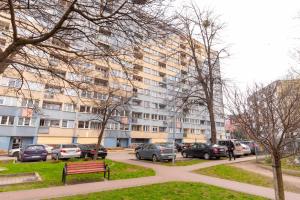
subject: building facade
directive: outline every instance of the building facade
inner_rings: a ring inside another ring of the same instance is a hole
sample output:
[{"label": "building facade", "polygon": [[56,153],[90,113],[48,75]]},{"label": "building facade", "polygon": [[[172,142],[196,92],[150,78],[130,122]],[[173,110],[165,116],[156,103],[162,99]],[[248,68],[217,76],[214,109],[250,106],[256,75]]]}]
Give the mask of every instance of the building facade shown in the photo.
[{"label": "building facade", "polygon": [[[59,61],[50,58],[50,64],[59,67],[60,76],[72,81],[87,79],[89,83],[101,88],[118,87],[125,91],[132,92],[132,96],[129,110],[114,114],[124,118],[125,123],[111,121],[107,125],[102,143],[106,147],[129,147],[137,144],[151,142],[156,143],[172,141],[175,137],[177,142],[189,143],[196,142],[204,142],[210,139],[210,123],[208,113],[205,106],[195,106],[185,115],[174,110],[176,100],[174,93],[175,88],[179,89],[184,88],[189,89],[186,85],[173,86],[177,81],[191,71],[192,66],[184,52],[189,51],[180,37],[175,35],[160,43],[152,43],[136,49],[132,57],[121,64],[112,60],[108,63],[100,60],[91,61],[79,67],[87,68],[91,71],[88,76],[84,76],[70,72],[66,67],[60,66]],[[37,80],[34,75],[34,71],[27,70],[22,73],[28,82],[22,85],[12,67],[8,68],[6,72],[0,76],[0,149],[6,150],[17,147],[21,144],[38,143],[43,144],[78,143],[96,143],[99,132],[99,122],[93,119],[97,111],[92,101],[106,99],[105,93],[81,90],[77,92],[71,88],[65,88],[58,84],[51,78],[45,81]],[[216,116],[216,121],[218,137],[223,139],[225,134],[224,123],[224,118],[221,114]],[[110,45],[109,31],[103,31],[99,38],[104,45]],[[0,19],[0,32],[10,31],[9,23],[4,20]],[[4,48],[6,44],[4,34],[0,35],[0,48]],[[123,70],[124,64],[131,72],[128,81],[128,75]],[[21,88],[16,94],[16,89]]]}]

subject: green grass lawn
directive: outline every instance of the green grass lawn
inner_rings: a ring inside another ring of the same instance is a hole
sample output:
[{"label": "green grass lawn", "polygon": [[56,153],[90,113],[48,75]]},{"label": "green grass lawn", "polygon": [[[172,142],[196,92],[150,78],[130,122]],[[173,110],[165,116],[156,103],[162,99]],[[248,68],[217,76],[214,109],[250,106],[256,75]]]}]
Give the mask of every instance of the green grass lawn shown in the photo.
[{"label": "green grass lawn", "polygon": [[269,187],[273,187],[273,183],[272,178],[268,177],[255,173],[232,166],[228,165],[219,165],[211,167],[210,167],[197,170],[194,172],[201,174],[215,177],[225,179],[241,182],[246,183],[262,186]]},{"label": "green grass lawn", "polygon": [[265,200],[265,198],[250,195],[236,192],[218,187],[213,186],[200,183],[174,182],[168,182],[170,183],[157,184],[146,186],[122,189],[115,190],[96,193],[92,193],[87,195],[82,195],[60,198],[66,200],[134,200],[138,199],[143,200],[207,200]]},{"label": "green grass lawn", "polygon": [[[65,162],[61,161],[48,161],[46,162],[38,162],[12,163],[0,163],[0,168],[3,167],[9,169],[0,172],[0,174],[11,174],[27,172],[38,172],[42,179],[42,181],[40,182],[12,185],[8,186],[0,186],[0,192],[26,189],[39,188],[53,186],[63,185],[61,181],[62,176],[62,172]],[[146,168],[134,165],[127,164],[113,161],[107,159],[106,162],[109,166],[111,170],[110,180],[135,178],[139,177],[152,176],[156,173],[151,169]],[[103,173],[92,173],[94,174],[89,174],[71,175],[67,177],[67,183],[70,184],[98,181],[103,180]]]},{"label": "green grass lawn", "polygon": [[[281,160],[282,170],[283,173],[286,174],[294,176],[296,176],[300,177],[300,166],[296,165],[293,163],[294,159],[294,157],[287,157],[289,158],[284,158]],[[271,170],[273,169],[271,168],[272,164],[271,162],[272,162],[270,157],[265,158],[265,159],[260,161],[260,164],[264,165],[261,167],[266,167]]]}]

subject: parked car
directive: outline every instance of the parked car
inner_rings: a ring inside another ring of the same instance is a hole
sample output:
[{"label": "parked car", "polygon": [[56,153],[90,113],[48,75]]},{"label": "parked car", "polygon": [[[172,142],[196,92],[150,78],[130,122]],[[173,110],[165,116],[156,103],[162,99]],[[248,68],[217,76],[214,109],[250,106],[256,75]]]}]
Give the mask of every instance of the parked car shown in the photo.
[{"label": "parked car", "polygon": [[218,145],[210,145],[202,143],[196,143],[187,148],[182,150],[182,156],[186,158],[189,157],[196,157],[203,158],[207,160],[213,158],[219,159],[221,157],[226,157],[226,148]]},{"label": "parked car", "polygon": [[[236,140],[231,140],[233,143],[234,143],[235,148],[234,152],[235,156],[242,156],[244,155],[242,145],[241,147],[241,143]],[[224,140],[218,140],[217,144],[221,146],[225,146],[226,148],[226,152],[227,154],[228,145],[229,147],[229,142],[230,140]]]},{"label": "parked car", "polygon": [[75,144],[60,144],[53,148],[51,155],[52,159],[58,160],[61,159],[78,158],[81,156],[81,151],[79,147]]},{"label": "parked car", "polygon": [[135,152],[140,149],[144,147],[143,146],[147,144],[148,143],[144,143],[139,145],[137,146],[136,146],[134,150],[135,150]]},{"label": "parked car", "polygon": [[243,150],[243,154],[246,155],[250,155],[251,153],[250,147],[249,146],[242,143],[241,144]]},{"label": "parked car", "polygon": [[[93,158],[96,152],[96,144],[78,144],[78,148],[79,147],[81,151],[81,156],[79,157],[86,158]],[[98,156],[99,158],[100,156],[103,160],[107,155],[107,151],[102,145],[99,147]]]},{"label": "parked car", "polygon": [[177,152],[181,152],[183,149],[183,144],[177,143],[175,143],[175,147],[177,151]]},{"label": "parked car", "polygon": [[53,149],[53,147],[45,144],[43,144],[43,145],[48,153],[49,154],[51,154]]},{"label": "parked car", "polygon": [[21,148],[13,148],[15,149],[10,149],[8,152],[8,156],[17,157],[19,156],[19,153]]},{"label": "parked car", "polygon": [[173,151],[173,144],[171,143],[163,143],[159,144],[146,144],[141,148],[137,150],[136,154],[136,158],[140,160],[141,159],[149,159],[153,161],[154,162],[165,160],[167,160],[171,161],[173,158],[176,159],[176,154],[177,150],[175,148]]},{"label": "parked car", "polygon": [[25,147],[22,147],[19,153],[18,160],[22,162],[25,161],[30,161],[41,160],[45,161],[47,160],[47,156],[48,154],[44,146],[42,145],[29,145]]},{"label": "parked car", "polygon": [[240,143],[244,144],[249,146],[251,151],[251,154],[255,155],[256,151],[255,152],[255,148],[258,148],[258,145],[253,141],[240,141]]}]

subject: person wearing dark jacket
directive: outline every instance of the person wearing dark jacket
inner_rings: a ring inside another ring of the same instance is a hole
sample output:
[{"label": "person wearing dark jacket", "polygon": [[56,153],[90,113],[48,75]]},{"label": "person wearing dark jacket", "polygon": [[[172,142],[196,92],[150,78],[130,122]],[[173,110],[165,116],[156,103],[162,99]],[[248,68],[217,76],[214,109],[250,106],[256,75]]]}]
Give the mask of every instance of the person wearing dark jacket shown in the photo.
[{"label": "person wearing dark jacket", "polygon": [[228,146],[228,151],[229,161],[231,161],[232,157],[235,161],[235,157],[234,153],[235,147],[234,143],[230,140]]}]

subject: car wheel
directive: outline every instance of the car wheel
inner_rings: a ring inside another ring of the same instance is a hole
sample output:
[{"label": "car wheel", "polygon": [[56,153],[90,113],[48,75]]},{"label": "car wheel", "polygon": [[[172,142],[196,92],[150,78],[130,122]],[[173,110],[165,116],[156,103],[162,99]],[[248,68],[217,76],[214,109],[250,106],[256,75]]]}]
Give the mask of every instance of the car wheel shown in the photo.
[{"label": "car wheel", "polygon": [[104,159],[107,157],[104,156],[100,158]]},{"label": "car wheel", "polygon": [[207,153],[204,154],[204,159],[207,160],[209,160],[210,159],[210,155]]},{"label": "car wheel", "polygon": [[188,154],[186,152],[182,152],[182,156],[185,158],[188,158]]},{"label": "car wheel", "polygon": [[19,152],[14,152],[13,155],[13,157],[19,157]]},{"label": "car wheel", "polygon": [[221,159],[219,158],[221,157],[216,157],[217,160]]},{"label": "car wheel", "polygon": [[152,161],[155,162],[159,161],[158,160],[157,156],[155,155],[152,156]]},{"label": "car wheel", "polygon": [[141,157],[139,153],[136,153],[136,158],[139,160],[141,160]]}]

